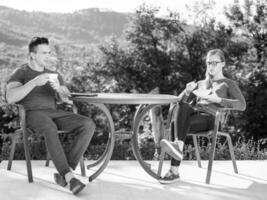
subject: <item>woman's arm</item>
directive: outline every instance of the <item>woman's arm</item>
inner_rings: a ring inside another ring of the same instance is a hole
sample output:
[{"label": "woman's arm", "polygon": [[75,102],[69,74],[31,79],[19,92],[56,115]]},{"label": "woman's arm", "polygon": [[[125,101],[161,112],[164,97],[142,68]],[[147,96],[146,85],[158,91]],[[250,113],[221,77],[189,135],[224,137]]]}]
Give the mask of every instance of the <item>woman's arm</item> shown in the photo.
[{"label": "woman's arm", "polygon": [[187,102],[190,98],[191,96],[192,98],[192,91],[196,89],[198,87],[198,83],[194,81],[193,81],[191,82],[190,82],[186,84],[186,88],[180,93],[178,97],[179,99],[179,101]]},{"label": "woman's arm", "polygon": [[246,103],[245,99],[240,90],[237,84],[233,81],[229,81],[228,84],[229,88],[228,86],[229,93],[232,99],[224,98],[221,99],[221,103],[220,104],[224,107],[231,108],[235,108],[233,109],[244,111],[246,108]]}]

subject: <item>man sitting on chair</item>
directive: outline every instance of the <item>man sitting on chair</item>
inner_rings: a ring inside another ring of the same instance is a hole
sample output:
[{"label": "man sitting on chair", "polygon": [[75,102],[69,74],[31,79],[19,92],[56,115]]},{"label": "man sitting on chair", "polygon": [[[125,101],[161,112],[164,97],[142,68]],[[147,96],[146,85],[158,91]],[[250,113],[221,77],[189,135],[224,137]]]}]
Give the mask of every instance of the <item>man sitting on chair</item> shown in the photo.
[{"label": "man sitting on chair", "polygon": [[[85,186],[79,179],[75,178],[72,172],[76,167],[87,148],[93,135],[95,128],[94,122],[89,118],[74,113],[56,109],[56,94],[71,95],[64,83],[60,74],[47,68],[51,60],[51,52],[48,39],[43,37],[33,37],[29,44],[29,63],[23,65],[15,70],[8,81],[6,95],[8,103],[18,103],[24,106],[26,113],[26,126],[35,132],[44,135],[48,151],[55,166],[58,172],[53,175],[56,183],[64,187],[68,185],[72,193],[76,194],[82,190]],[[75,134],[75,138],[69,152],[64,152],[57,133],[58,129],[74,133]]]}]

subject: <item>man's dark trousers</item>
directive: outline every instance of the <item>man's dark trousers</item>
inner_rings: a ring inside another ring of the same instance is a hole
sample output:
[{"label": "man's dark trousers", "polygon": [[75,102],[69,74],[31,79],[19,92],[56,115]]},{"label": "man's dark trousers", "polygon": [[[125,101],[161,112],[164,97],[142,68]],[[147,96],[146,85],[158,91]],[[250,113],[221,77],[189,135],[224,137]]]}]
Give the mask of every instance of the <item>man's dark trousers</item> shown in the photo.
[{"label": "man's dark trousers", "polygon": [[[46,143],[48,151],[55,166],[59,173],[63,176],[70,171],[70,167],[74,170],[78,164],[80,159],[83,155],[87,148],[93,135],[95,129],[95,125],[93,121],[89,118],[84,116],[61,110],[51,109],[43,109],[41,110],[35,110],[27,111],[26,116],[26,121],[27,127],[36,132],[44,136]],[[57,132],[59,130],[63,130],[75,134],[75,137],[70,149],[70,151],[65,153],[64,151]]]}]

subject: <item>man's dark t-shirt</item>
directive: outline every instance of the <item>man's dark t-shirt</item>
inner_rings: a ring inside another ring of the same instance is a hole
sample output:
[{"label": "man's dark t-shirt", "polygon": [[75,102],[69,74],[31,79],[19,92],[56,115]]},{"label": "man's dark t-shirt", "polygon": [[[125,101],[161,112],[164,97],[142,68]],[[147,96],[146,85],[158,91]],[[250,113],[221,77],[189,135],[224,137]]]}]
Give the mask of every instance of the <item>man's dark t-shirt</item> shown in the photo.
[{"label": "man's dark t-shirt", "polygon": [[[48,109],[55,109],[56,103],[55,105],[56,97],[56,93],[52,87],[50,86],[49,82],[42,86],[37,86],[29,93],[19,102],[18,103],[22,104],[25,108],[27,110]],[[8,83],[13,82],[19,82],[24,85],[25,84],[39,75],[46,73],[57,73],[60,84],[60,85],[64,85],[63,80],[61,76],[56,72],[45,68],[43,72],[33,70],[26,64],[22,65],[22,66],[15,70],[8,81]]]}]

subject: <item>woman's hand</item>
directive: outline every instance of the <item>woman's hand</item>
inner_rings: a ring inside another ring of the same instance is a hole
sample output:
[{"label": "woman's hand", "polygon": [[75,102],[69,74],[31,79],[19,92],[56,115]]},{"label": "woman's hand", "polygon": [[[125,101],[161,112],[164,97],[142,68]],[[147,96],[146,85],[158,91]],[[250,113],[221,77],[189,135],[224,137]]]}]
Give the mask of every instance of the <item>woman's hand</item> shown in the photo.
[{"label": "woman's hand", "polygon": [[191,91],[192,92],[197,86],[197,83],[194,81],[187,83],[186,86],[185,91],[186,95],[189,95]]},{"label": "woman's hand", "polygon": [[222,102],[222,98],[217,96],[216,94],[209,94],[211,95],[206,95],[201,97],[201,99],[202,99],[211,103],[216,103],[220,104]]}]

